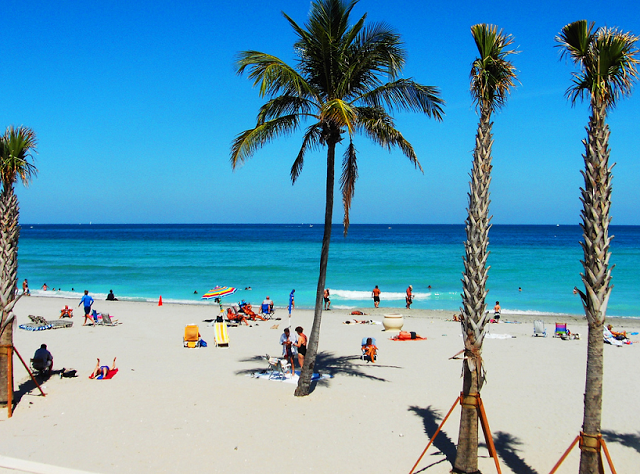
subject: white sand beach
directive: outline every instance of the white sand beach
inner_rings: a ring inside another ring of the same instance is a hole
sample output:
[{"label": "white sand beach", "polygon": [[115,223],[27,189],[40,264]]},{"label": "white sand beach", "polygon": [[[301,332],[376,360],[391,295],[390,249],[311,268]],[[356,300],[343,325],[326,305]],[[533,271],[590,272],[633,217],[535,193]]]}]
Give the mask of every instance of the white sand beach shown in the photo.
[{"label": "white sand beach", "polygon": [[[345,325],[349,311],[324,312],[317,371],[334,377],[319,383],[308,398],[295,398],[293,384],[253,378],[247,375],[267,367],[263,354],[280,355],[279,336],[287,324],[286,309],[275,313],[284,319],[229,329],[230,347],[215,348],[212,328],[202,321],[216,316],[217,306],[96,301],[95,310],[109,313],[123,324],[113,327],[83,327],[78,300],[28,297],[20,299],[16,311],[20,324],[28,322],[29,313],[55,319],[66,303],[76,308],[73,328],[33,332],[16,329],[15,346],[27,361],[43,342],[54,355],[54,369],[71,368],[78,370],[79,378],[52,378],[43,385],[47,396],[42,398],[15,356],[15,393],[19,399],[12,418],[0,412],[0,465],[4,457],[95,473],[207,472],[266,473],[299,472],[408,473],[461,390],[461,361],[448,359],[462,348],[459,323],[447,321],[451,312],[362,308],[369,315],[356,318],[381,321],[384,313],[400,312],[406,315],[404,329],[429,338],[425,341],[392,342],[381,325]],[[516,336],[512,339],[486,338],[483,352],[488,378],[482,396],[504,473],[548,473],[581,429],[586,358],[586,321],[580,317],[543,316],[550,337],[532,338],[534,316],[502,316],[522,324],[491,324],[490,333]],[[622,347],[605,346],[603,433],[618,473],[635,473],[640,463],[640,404],[636,403],[639,386],[640,343]],[[459,416],[457,408],[418,467],[418,472],[449,473],[455,454]],[[188,349],[182,347],[184,325],[198,323],[208,348]],[[119,373],[110,381],[89,380],[97,358],[106,365],[116,356]],[[377,337],[378,362],[370,365],[359,359],[361,338],[366,336]],[[555,321],[566,320],[572,332],[581,333],[582,339],[566,341],[551,337]],[[296,309],[292,326],[302,325],[309,335],[313,312]],[[638,319],[609,320],[618,330],[639,331]],[[484,473],[496,472],[485,446],[480,448],[480,468]],[[558,472],[577,472],[578,451],[576,447]]]}]

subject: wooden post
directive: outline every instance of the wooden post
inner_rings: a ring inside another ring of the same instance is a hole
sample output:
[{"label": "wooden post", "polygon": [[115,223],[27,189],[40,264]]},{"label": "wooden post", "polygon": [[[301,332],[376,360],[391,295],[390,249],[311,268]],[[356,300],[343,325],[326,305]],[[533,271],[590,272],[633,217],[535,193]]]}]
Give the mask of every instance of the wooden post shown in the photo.
[{"label": "wooden post", "polygon": [[16,354],[29,374],[33,382],[35,383],[43,397],[46,396],[41,387],[38,383],[33,374],[15,347],[13,345],[13,349]]},{"label": "wooden post", "polygon": [[7,354],[8,362],[7,360],[8,383],[7,402],[8,418],[12,418],[13,404],[13,371],[12,360],[13,356],[12,345],[6,346]]}]

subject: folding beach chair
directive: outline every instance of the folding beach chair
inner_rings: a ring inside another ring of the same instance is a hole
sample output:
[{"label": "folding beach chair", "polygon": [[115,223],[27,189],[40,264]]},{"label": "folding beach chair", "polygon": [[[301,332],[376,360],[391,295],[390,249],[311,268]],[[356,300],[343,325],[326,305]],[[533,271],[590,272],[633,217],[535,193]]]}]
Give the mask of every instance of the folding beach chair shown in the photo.
[{"label": "folding beach chair", "polygon": [[102,316],[102,320],[104,325],[107,326],[116,326],[118,323],[111,320],[110,315],[107,313],[103,313]]},{"label": "folding beach chair", "polygon": [[546,337],[547,335],[546,329],[542,320],[535,320],[534,323],[534,331],[533,336],[537,337],[538,336]]},{"label": "folding beach chair", "polygon": [[200,339],[199,326],[192,324],[185,326],[183,341],[184,347],[194,348],[200,346]]},{"label": "folding beach chair", "polygon": [[567,327],[567,323],[555,323],[555,328],[554,337],[561,337],[561,338],[570,336],[570,332]]},{"label": "folding beach chair", "polygon": [[267,371],[269,379],[276,378],[283,379],[287,378],[287,373],[290,368],[289,362],[283,359],[273,358],[267,354],[265,358],[268,363],[268,367]]},{"label": "folding beach chair", "polygon": [[261,310],[260,314],[266,317],[266,319],[270,319],[274,314],[275,312],[276,311],[271,309],[271,305],[267,304],[268,303],[264,303],[262,304],[261,305]]},{"label": "folding beach chair", "polygon": [[220,345],[229,346],[229,340],[226,323],[222,322],[216,322],[214,327],[215,327],[214,341],[216,346],[222,346]]},{"label": "folding beach chair", "polygon": [[[363,360],[373,362],[377,359],[377,353],[376,340],[375,338],[363,337],[361,345],[362,352],[360,358]],[[367,343],[368,339],[371,339],[371,346],[368,346]]]}]

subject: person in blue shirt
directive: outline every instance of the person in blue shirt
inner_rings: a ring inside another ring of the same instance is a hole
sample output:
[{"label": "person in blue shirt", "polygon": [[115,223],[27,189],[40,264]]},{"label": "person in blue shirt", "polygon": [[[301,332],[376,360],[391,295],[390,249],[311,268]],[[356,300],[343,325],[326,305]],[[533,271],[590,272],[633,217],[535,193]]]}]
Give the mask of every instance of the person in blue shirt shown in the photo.
[{"label": "person in blue shirt", "polygon": [[88,290],[84,290],[84,295],[81,300],[78,306],[84,304],[85,319],[83,325],[84,326],[86,325],[87,321],[87,319],[91,320],[91,321],[93,325],[93,321],[90,315],[91,309],[92,304],[94,303],[94,299],[88,294]]}]

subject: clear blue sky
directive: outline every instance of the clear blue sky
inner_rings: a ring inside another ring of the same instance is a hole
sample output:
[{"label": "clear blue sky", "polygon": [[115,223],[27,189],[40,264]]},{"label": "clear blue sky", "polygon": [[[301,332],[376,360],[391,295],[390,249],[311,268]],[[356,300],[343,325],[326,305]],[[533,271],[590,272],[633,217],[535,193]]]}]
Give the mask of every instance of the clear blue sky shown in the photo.
[{"label": "clear blue sky", "polygon": [[[234,74],[235,53],[252,48],[292,61],[293,32],[281,14],[283,10],[300,24],[306,21],[311,2],[304,0],[222,2],[50,2],[6,1],[2,9],[0,85],[0,129],[12,124],[34,128],[39,142],[36,164],[40,172],[29,188],[17,187],[23,223],[274,223],[323,222],[325,151],[308,156],[302,175],[293,187],[288,174],[300,146],[300,136],[292,136],[266,146],[234,173],[229,164],[229,145],[237,133],[254,126],[256,113],[262,101],[248,79]],[[409,54],[404,76],[439,87],[446,102],[444,122],[439,123],[417,114],[396,114],[397,125],[414,146],[425,173],[417,172],[403,155],[376,147],[364,137],[356,137],[360,175],[352,208],[351,223],[463,223],[477,117],[468,93],[470,64],[477,54],[469,29],[473,23],[493,23],[513,35],[520,54],[514,58],[520,83],[501,112],[494,115],[494,168],[490,211],[496,224],[575,224],[579,222],[583,140],[588,117],[587,103],[572,108],[564,96],[574,66],[561,60],[553,38],[566,23],[582,19],[640,34],[640,3],[625,1],[590,2],[564,1],[442,2],[362,0],[355,9],[354,19],[368,11],[368,22],[385,21],[401,34]],[[623,100],[610,115],[612,160],[614,163],[613,224],[640,224],[640,89],[636,86],[634,97]],[[342,220],[341,200],[337,193],[334,223]]]}]

